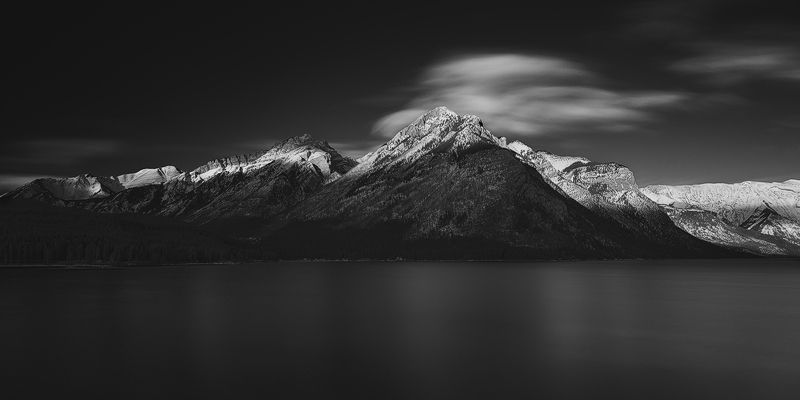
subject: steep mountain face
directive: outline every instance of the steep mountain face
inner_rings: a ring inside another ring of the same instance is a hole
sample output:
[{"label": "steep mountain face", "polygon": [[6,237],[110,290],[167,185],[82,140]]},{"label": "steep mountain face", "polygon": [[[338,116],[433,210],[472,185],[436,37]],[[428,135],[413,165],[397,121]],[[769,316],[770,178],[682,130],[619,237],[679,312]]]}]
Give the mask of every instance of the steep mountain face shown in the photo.
[{"label": "steep mountain face", "polygon": [[[262,233],[301,254],[312,254],[322,240],[331,250],[370,247],[394,248],[398,255],[409,256],[421,251],[439,256],[447,244],[459,243],[469,258],[499,258],[517,254],[525,258],[601,258],[699,256],[722,253],[717,249],[687,235],[670,224],[674,233],[687,239],[679,243],[665,243],[658,238],[642,236],[593,213],[546,180],[533,165],[521,161],[520,152],[486,130],[479,118],[470,115],[460,116],[442,106],[426,113],[377,150],[361,158],[360,163],[345,175],[287,212],[279,221],[266,227]],[[588,169],[583,175],[587,182],[594,178],[596,188],[602,179]],[[628,183],[609,183],[606,191],[627,188]],[[391,243],[377,238],[390,238]],[[351,239],[358,234],[358,243]]]},{"label": "steep mountain face", "polygon": [[642,192],[665,209],[676,224],[688,232],[707,241],[731,248],[743,248],[756,254],[800,256],[800,180],[788,180],[781,183],[747,182],[735,184],[710,184],[675,186],[656,185],[643,188]]}]

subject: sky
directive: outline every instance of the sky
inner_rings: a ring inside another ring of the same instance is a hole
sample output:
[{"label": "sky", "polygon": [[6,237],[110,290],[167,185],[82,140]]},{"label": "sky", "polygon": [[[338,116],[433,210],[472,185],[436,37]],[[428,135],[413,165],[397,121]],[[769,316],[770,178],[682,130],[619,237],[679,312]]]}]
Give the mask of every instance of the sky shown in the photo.
[{"label": "sky", "polygon": [[153,8],[132,5],[80,6],[69,4],[44,9],[35,4],[8,9],[5,35],[3,91],[11,104],[4,105],[4,133],[0,141],[0,194],[40,176],[66,177],[86,173],[107,177],[170,164],[189,171],[215,158],[258,151],[291,136],[309,134],[355,159],[376,148],[421,114],[437,106],[479,116],[492,134],[522,141],[534,149],[626,165],[632,169],[639,185],[800,179],[800,16],[791,10],[789,2],[680,0],[533,3],[521,9],[494,2],[447,5],[401,3],[319,8],[301,4],[296,9],[259,2],[251,5],[163,5]]}]

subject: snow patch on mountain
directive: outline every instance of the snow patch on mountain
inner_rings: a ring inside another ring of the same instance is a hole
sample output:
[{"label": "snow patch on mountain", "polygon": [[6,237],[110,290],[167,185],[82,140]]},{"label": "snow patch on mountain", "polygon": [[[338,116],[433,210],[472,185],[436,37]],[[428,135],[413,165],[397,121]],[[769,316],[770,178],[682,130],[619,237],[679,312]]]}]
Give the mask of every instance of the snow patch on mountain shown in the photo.
[{"label": "snow patch on mountain", "polygon": [[120,175],[115,177],[124,188],[129,188],[150,185],[161,184],[184,173],[181,170],[173,166],[165,166],[160,168],[148,169],[143,169],[138,172]]},{"label": "snow patch on mountain", "polygon": [[125,189],[115,178],[103,177],[97,177],[90,174],[82,174],[74,177],[62,178],[44,178],[38,179],[25,186],[39,184],[45,189],[57,197],[64,200],[78,200],[105,197],[116,192]]}]

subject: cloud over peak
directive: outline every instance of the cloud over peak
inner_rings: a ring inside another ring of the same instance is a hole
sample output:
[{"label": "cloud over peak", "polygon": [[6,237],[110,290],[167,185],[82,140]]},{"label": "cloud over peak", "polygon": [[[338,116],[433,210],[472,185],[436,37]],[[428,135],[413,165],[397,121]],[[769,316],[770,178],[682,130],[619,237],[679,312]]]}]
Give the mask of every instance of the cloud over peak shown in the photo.
[{"label": "cloud over peak", "polygon": [[433,86],[450,86],[454,84],[461,84],[466,81],[489,85],[493,85],[523,81],[537,80],[541,82],[548,82],[567,81],[575,79],[590,79],[595,76],[579,64],[558,58],[542,56],[534,56],[518,54],[480,54],[450,59],[428,68],[423,79],[423,84]]},{"label": "cloud over peak", "polygon": [[461,114],[472,114],[480,116],[489,128],[503,134],[530,135],[549,135],[569,130],[614,131],[629,130],[653,118],[652,109],[677,106],[689,99],[686,93],[659,91],[620,91],[602,87],[602,79],[579,63],[559,58],[521,54],[478,54],[449,59],[429,67],[419,81],[419,93],[404,109],[385,116],[374,124],[373,133],[389,138],[424,112],[437,106],[444,105]]}]

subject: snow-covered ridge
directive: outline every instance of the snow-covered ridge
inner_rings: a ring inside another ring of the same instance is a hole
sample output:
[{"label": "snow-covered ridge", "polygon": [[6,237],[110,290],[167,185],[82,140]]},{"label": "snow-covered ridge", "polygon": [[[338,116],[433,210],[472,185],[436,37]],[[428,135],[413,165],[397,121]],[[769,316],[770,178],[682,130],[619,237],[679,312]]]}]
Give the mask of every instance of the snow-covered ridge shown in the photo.
[{"label": "snow-covered ridge", "polygon": [[783,182],[758,182],[748,181],[733,184],[715,183],[692,185],[669,186],[665,185],[653,185],[643,188],[642,192],[655,202],[661,205],[668,205],[678,208],[695,208],[713,212],[729,223],[739,225],[749,218],[757,209],[767,206],[784,217],[800,223],[800,180],[788,180]]},{"label": "snow-covered ridge", "polygon": [[[10,197],[16,197],[20,195],[27,198],[36,193],[47,192],[62,200],[82,200],[107,197],[113,194],[130,188],[142,186],[160,184],[181,175],[182,171],[173,166],[166,166],[158,168],[143,169],[138,172],[106,177],[89,174],[82,174],[77,176],[64,178],[54,178],[50,177],[37,179],[4,195]],[[23,193],[27,191],[31,191],[27,196]]]},{"label": "snow-covered ridge", "polygon": [[195,183],[201,183],[219,174],[248,173],[260,169],[277,161],[285,163],[307,163],[314,166],[326,177],[333,175],[335,177],[349,170],[348,160],[341,156],[325,141],[316,141],[310,135],[306,134],[287,139],[274,145],[269,150],[248,154],[216,159],[180,177],[182,179],[187,179]]}]

